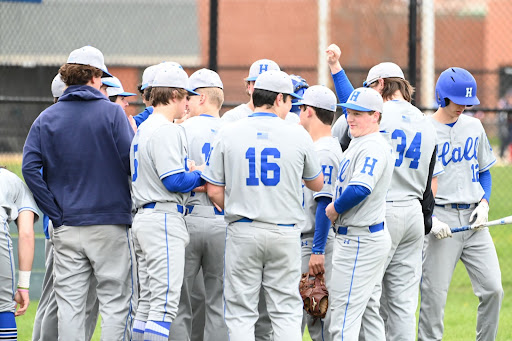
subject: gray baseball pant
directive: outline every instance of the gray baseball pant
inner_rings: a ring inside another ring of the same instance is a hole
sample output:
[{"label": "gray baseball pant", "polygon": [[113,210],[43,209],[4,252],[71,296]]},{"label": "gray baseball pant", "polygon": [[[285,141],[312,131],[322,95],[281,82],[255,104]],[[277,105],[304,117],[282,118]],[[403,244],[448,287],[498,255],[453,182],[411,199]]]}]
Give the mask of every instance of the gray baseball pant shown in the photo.
[{"label": "gray baseball pant", "polygon": [[[418,301],[419,287],[421,276],[422,252],[424,236],[424,223],[421,205],[418,199],[413,200],[388,202],[386,209],[386,221],[391,240],[391,249],[386,263],[384,276],[382,282],[377,285],[363,316],[362,327],[361,331],[364,336],[359,340],[377,340],[380,334],[380,315],[384,321],[386,337],[387,340],[407,341],[416,339],[416,313]],[[380,302],[375,300],[380,296]]]},{"label": "gray baseball pant", "polygon": [[[454,233],[452,238],[437,240],[434,235],[430,234],[425,237],[423,253],[423,275],[421,283],[421,301],[418,328],[418,340],[442,340],[444,326],[443,322],[445,305],[449,287],[455,266],[460,259],[466,267],[474,292],[479,300],[476,331],[478,340],[495,340],[498,330],[499,314],[504,293],[501,282],[501,273],[495,247],[488,228],[480,230],[472,230]],[[451,227],[457,227],[467,225],[474,206],[469,209],[458,209],[450,207],[435,206],[434,213],[437,218]]]},{"label": "gray baseball pant", "polygon": [[131,273],[131,259],[129,229],[124,225],[63,226],[51,230],[51,237],[54,244],[54,287],[58,310],[58,322],[59,340],[85,340],[85,307],[90,284],[90,276],[94,276],[98,283],[96,289],[99,301],[99,310],[102,317],[102,329],[101,340],[126,340],[130,338],[131,332],[129,328],[130,308],[130,302],[133,292]]},{"label": "gray baseball pant", "polygon": [[[43,281],[43,285],[41,297],[37,308],[32,335],[32,341],[53,341],[58,340],[58,309],[53,286],[53,263],[54,259],[53,252],[53,244],[48,238],[45,242],[45,275]],[[96,293],[96,288],[97,282],[94,276],[91,276],[89,288],[86,301],[85,340],[91,340],[95,330],[98,318],[99,304]]]},{"label": "gray baseball pant", "polygon": [[300,230],[295,226],[282,226],[259,222],[236,222],[228,224],[226,237],[224,294],[225,302],[225,319],[231,341],[248,341],[255,340],[255,324],[259,317],[258,304],[261,286],[265,291],[265,297],[267,308],[272,324],[275,341],[299,341],[303,339],[300,331],[302,316],[302,301],[298,289],[300,277],[301,260],[300,253]]},{"label": "gray baseball pant", "polygon": [[224,321],[223,302],[222,298],[224,269],[223,259],[224,253],[226,224],[223,215],[216,215],[213,206],[197,206],[190,208],[185,220],[190,237],[190,241],[185,250],[185,268],[178,313],[170,331],[169,340],[178,341],[191,339],[193,314],[191,295],[198,272],[202,269],[206,296],[205,315],[204,340],[211,341],[228,341],[227,328]]}]

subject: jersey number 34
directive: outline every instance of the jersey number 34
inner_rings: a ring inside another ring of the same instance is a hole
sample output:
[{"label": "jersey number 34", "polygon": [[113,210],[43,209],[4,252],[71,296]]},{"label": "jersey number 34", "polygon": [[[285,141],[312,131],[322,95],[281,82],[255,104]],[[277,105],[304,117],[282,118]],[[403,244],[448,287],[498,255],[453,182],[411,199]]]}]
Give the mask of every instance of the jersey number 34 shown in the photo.
[{"label": "jersey number 34", "polygon": [[391,138],[398,141],[399,138],[401,143],[397,144],[396,150],[398,153],[398,157],[395,162],[395,167],[399,167],[402,165],[404,157],[404,153],[406,158],[412,159],[409,164],[409,168],[413,169],[417,169],[419,164],[419,160],[421,155],[420,148],[421,150],[421,142],[422,138],[421,132],[417,132],[408,148],[407,147],[406,135],[404,131],[400,129],[397,129],[393,131]]},{"label": "jersey number 34", "polygon": [[[269,156],[275,159],[279,159],[281,155],[279,150],[276,148],[264,148],[260,155],[256,155],[256,151],[254,147],[251,147],[247,149],[245,156],[249,163],[249,176],[246,180],[246,186],[259,186],[260,179],[258,179],[256,172],[256,160],[259,156],[261,168],[260,175],[261,173],[261,182],[266,186],[276,186],[280,181],[280,168],[278,164],[273,162],[268,161]],[[272,176],[269,175],[270,172]]]}]

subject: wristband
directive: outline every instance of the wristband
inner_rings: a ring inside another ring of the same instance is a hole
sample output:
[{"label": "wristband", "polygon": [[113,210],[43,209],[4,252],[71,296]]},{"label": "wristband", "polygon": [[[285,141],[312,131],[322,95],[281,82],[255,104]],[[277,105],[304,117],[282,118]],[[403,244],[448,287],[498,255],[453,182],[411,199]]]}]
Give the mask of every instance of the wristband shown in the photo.
[{"label": "wristband", "polygon": [[29,289],[21,288],[18,287],[17,290],[19,292],[29,292]]},{"label": "wristband", "polygon": [[312,254],[319,255],[323,255],[326,253],[324,252],[312,252]]},{"label": "wristband", "polygon": [[19,288],[26,289],[28,290],[30,286],[30,281],[31,271],[24,271],[20,270],[19,273],[18,289]]}]

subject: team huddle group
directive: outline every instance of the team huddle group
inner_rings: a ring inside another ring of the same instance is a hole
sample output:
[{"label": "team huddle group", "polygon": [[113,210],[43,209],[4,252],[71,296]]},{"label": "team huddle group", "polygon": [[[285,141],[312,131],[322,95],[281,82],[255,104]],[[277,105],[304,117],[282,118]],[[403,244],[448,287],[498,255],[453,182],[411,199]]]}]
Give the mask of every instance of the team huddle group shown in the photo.
[{"label": "team huddle group", "polygon": [[[480,120],[462,114],[466,107],[479,104],[476,81],[468,71],[454,66],[441,73],[436,85],[437,111],[428,117],[411,104],[413,90],[399,66],[386,61],[371,68],[362,87],[354,89],[340,64],[341,49],[333,43],[325,50],[336,92],[322,85],[309,86],[303,78],[283,72],[275,62],[264,58],[253,63],[245,80],[249,101],[219,116],[224,99],[223,83],[216,72],[203,68],[189,76],[178,63],[166,62],[148,67],[143,74],[139,90],[147,109],[135,117],[125,115],[126,97],[136,94],[125,92],[119,80],[108,73],[101,51],[89,45],[73,51],[51,85],[56,102],[35,119],[24,145],[22,170],[26,185],[10,171],[0,168],[0,220],[4,230],[0,237],[0,340],[17,340],[16,318],[28,308],[30,275],[34,251],[33,223],[38,217],[37,205],[44,214],[46,240],[46,273],[33,331],[33,340],[91,340],[99,313],[102,318],[101,340],[232,340],[301,340],[306,324],[313,340],[416,340],[441,340],[447,291],[458,259],[466,266],[475,294],[479,299],[476,340],[495,340],[503,292],[497,254],[487,226],[492,181],[489,169],[496,161]],[[324,277],[329,291],[329,308],[325,317],[317,321],[305,312],[298,288],[302,273]],[[16,221],[19,232],[19,282],[15,286],[12,246],[7,223]],[[451,228],[470,224],[475,228],[452,234]],[[343,114],[333,123],[337,107],[342,107]],[[421,288],[419,323],[415,317]]]}]

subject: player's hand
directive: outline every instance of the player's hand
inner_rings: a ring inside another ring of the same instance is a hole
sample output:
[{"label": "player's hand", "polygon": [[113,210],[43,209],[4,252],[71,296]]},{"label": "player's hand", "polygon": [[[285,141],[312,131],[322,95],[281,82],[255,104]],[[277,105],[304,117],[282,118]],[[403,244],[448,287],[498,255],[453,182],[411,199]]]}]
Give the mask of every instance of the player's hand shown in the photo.
[{"label": "player's hand", "polygon": [[16,309],[15,316],[19,316],[24,315],[28,307],[30,302],[29,299],[29,293],[30,292],[26,291],[21,292],[17,290],[14,298],[16,305],[15,304]]},{"label": "player's hand", "polygon": [[199,186],[193,189],[193,193],[194,192],[206,193],[207,192],[206,187],[206,185],[201,185],[203,186]]},{"label": "player's hand", "polygon": [[339,215],[336,211],[334,207],[334,203],[331,202],[326,208],[325,213],[326,211],[326,215],[330,220],[333,224],[335,222]]},{"label": "player's hand", "polygon": [[200,172],[204,172],[204,170],[206,165],[204,162],[203,164],[198,166],[194,164],[193,165],[189,167],[191,172],[197,170],[202,171]]},{"label": "player's hand", "polygon": [[325,261],[325,255],[312,254],[310,257],[309,266],[309,273],[311,276],[315,276],[318,274],[323,274],[325,273],[325,269],[324,265]]},{"label": "player's hand", "polygon": [[482,200],[472,213],[470,217],[470,223],[475,227],[473,228],[478,229],[482,228],[482,224],[487,223],[488,219],[489,206],[486,200]]},{"label": "player's hand", "polygon": [[340,64],[339,59],[341,55],[341,51],[339,47],[335,44],[331,44],[326,50],[327,59],[327,63],[328,63],[331,70],[332,75],[333,74],[337,73],[342,70],[342,68]]},{"label": "player's hand", "polygon": [[437,217],[433,216],[432,219],[432,226],[431,233],[438,239],[443,239],[448,237],[452,237],[452,233],[450,228],[449,227],[446,223],[440,221]]}]

